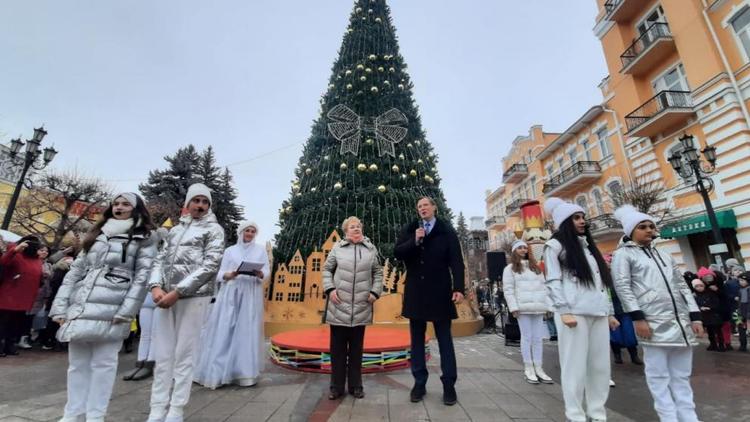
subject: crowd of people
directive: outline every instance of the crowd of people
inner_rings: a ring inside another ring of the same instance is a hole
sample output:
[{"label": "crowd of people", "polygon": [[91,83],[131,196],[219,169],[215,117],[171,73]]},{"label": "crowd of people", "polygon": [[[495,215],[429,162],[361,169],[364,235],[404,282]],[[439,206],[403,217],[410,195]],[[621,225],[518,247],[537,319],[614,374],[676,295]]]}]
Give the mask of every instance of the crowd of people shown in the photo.
[{"label": "crowd of people", "polygon": [[[141,328],[136,367],[125,375],[126,381],[153,378],[148,422],[180,422],[194,381],[211,389],[230,384],[250,386],[257,385],[264,361],[262,280],[271,273],[266,249],[255,241],[260,227],[250,221],[239,224],[237,244],[225,249],[224,231],[211,210],[211,191],[202,183],[189,187],[180,224],[168,231],[156,228],[142,198],[133,192],[115,194],[101,218],[83,238],[79,249],[67,248],[51,256],[41,240],[29,235],[8,246],[0,259],[0,356],[14,355],[28,346],[32,337],[46,348],[68,349],[68,398],[62,422],[101,421],[105,417],[115,381],[119,352],[137,325]],[[551,333],[544,321],[554,321],[566,418],[571,421],[604,421],[610,385],[610,349],[617,364],[623,363],[621,348],[629,351],[631,363],[643,366],[655,409],[662,421],[698,421],[690,383],[693,348],[706,329],[712,351],[732,350],[732,332],[739,334],[739,350],[747,351],[746,321],[750,310],[750,275],[737,260],[728,260],[726,273],[719,267],[701,268],[696,274],[680,272],[672,257],[653,246],[658,234],[655,219],[626,204],[614,212],[623,229],[622,241],[612,255],[602,255],[590,233],[584,210],[580,206],[550,197],[544,206],[557,228],[544,249],[543,263],[537,263],[527,243],[518,239],[511,247],[508,266],[504,269],[502,292],[511,315],[518,320],[525,381],[535,384],[554,382],[544,371],[542,339]],[[425,361],[425,333],[428,321],[432,323],[440,352],[444,403],[451,406],[459,400],[455,387],[458,375],[450,321],[457,318],[456,305],[463,300],[464,265],[457,235],[447,222],[437,218],[437,205],[425,196],[416,203],[417,220],[404,227],[396,243],[395,256],[406,264],[407,278],[402,314],[409,319],[411,342],[412,402],[420,402],[427,392],[428,371]],[[373,304],[383,291],[383,275],[378,248],[365,236],[362,222],[353,215],[341,223],[344,236],[330,252],[322,270],[327,299],[324,320],[330,326],[331,378],[328,398],[335,401],[348,393],[358,399],[365,396],[361,373],[365,328],[373,321]],[[645,353],[642,361],[638,353],[639,344]]]}]

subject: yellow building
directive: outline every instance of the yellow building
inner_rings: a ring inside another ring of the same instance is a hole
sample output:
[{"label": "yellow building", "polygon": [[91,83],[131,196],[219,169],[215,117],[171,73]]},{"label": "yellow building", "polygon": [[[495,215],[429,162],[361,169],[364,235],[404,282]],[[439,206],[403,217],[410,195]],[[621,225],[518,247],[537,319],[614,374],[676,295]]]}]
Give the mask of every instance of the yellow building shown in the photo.
[{"label": "yellow building", "polygon": [[662,236],[669,239],[661,245],[670,251],[684,267],[693,269],[711,262],[708,245],[712,243],[704,204],[692,185],[677,176],[667,160],[670,155],[683,149],[677,138],[687,133],[694,136],[699,149],[708,145],[716,148],[717,158],[716,173],[712,175],[714,187],[711,197],[730,255],[740,258],[750,255],[750,161],[750,119],[747,103],[750,86],[750,3],[746,0],[597,0],[600,10],[594,31],[601,41],[610,76],[601,83],[605,107],[614,111],[620,124],[627,161],[631,163],[634,176],[663,181],[668,190],[667,200],[678,212],[662,230]]},{"label": "yellow building", "polygon": [[[600,9],[593,32],[601,42],[609,73],[599,84],[603,97],[602,103],[591,108],[559,136],[535,136],[544,146],[523,147],[517,138],[503,162],[505,173],[513,169],[511,163],[524,162],[529,174],[516,167],[516,177],[503,180],[504,185],[487,194],[487,227],[495,231],[514,230],[515,200],[523,197],[514,192],[527,185],[543,184],[533,198],[543,201],[545,197],[558,196],[584,206],[592,220],[592,231],[602,250],[609,252],[615,247],[619,233],[611,214],[613,206],[611,194],[634,180],[654,183],[667,189],[661,205],[675,210],[662,228],[662,247],[669,251],[684,269],[693,269],[710,263],[711,232],[703,202],[693,186],[675,173],[668,160],[671,155],[684,149],[678,139],[685,134],[693,135],[699,150],[707,146],[715,146],[717,157],[711,197],[730,256],[743,259],[750,256],[750,151],[750,115],[747,104],[750,93],[750,0],[595,0]],[[504,214],[497,214],[501,202],[507,206]],[[494,222],[505,217],[504,227]],[[535,126],[529,135],[534,138]]]}]

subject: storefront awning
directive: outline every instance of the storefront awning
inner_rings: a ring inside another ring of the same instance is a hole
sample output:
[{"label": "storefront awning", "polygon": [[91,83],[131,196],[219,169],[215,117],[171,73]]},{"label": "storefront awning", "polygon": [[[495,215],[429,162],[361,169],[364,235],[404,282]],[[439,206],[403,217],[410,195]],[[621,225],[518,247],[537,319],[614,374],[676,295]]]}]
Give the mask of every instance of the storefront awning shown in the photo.
[{"label": "storefront awning", "polygon": [[[701,214],[696,216],[667,225],[661,229],[660,234],[661,238],[672,238],[686,236],[692,234],[710,231],[712,228],[707,214]],[[737,228],[737,222],[735,214],[733,210],[724,210],[716,212],[717,221],[720,228]]]}]

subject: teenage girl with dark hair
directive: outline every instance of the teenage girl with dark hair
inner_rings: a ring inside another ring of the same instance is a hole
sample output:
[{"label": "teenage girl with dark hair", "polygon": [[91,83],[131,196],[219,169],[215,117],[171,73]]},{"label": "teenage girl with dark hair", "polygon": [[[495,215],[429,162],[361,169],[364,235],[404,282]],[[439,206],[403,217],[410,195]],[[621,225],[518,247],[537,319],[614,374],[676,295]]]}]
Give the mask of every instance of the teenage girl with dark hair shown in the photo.
[{"label": "teenage girl with dark hair", "polygon": [[135,193],[122,193],[115,196],[99,221],[86,235],[83,242],[83,249],[67,273],[50,310],[50,317],[61,325],[57,335],[58,341],[69,342],[69,361],[67,385],[68,398],[62,422],[77,421],[85,415],[86,421],[104,421],[115,380],[118,362],[118,353],[123,339],[128,336],[132,320],[136,317],[146,294],[146,285],[156,253],[156,242],[151,235],[154,225],[142,199]]},{"label": "teenage girl with dark hair", "polygon": [[552,217],[557,230],[545,246],[544,258],[547,286],[554,310],[558,334],[558,346],[561,369],[561,381],[567,419],[574,422],[597,421],[606,421],[605,405],[609,392],[610,369],[609,352],[609,330],[617,328],[620,324],[613,316],[613,307],[608,293],[612,280],[605,261],[589,232],[585,217],[585,212],[580,206],[565,202],[558,198],[549,198],[545,203],[545,209]]}]

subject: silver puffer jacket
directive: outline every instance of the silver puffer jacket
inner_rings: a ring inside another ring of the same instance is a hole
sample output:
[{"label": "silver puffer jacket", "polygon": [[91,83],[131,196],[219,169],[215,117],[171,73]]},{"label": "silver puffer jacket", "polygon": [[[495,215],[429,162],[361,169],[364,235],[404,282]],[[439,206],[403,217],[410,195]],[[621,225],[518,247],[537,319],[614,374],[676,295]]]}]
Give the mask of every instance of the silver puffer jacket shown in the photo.
[{"label": "silver puffer jacket", "polygon": [[329,300],[327,306],[327,310],[324,322],[332,325],[343,326],[355,326],[371,324],[373,317],[373,305],[368,302],[369,294],[373,293],[377,298],[381,295],[383,284],[383,273],[377,248],[365,237],[361,243],[352,243],[345,239],[339,241],[330,252],[325,263],[323,272],[324,290],[328,293],[335,289],[340,300],[341,304],[335,304]]},{"label": "silver puffer jacket", "polygon": [[613,255],[612,264],[612,271],[615,289],[625,311],[635,320],[646,319],[652,331],[651,339],[638,338],[643,345],[657,346],[688,346],[697,344],[691,325],[691,320],[700,321],[700,312],[690,290],[671,256],[660,252],[655,247],[644,247],[624,238]]},{"label": "silver puffer jacket", "polygon": [[148,288],[160,287],[167,292],[176,290],[181,297],[209,296],[213,294],[214,288],[214,283],[224,251],[224,229],[218,224],[214,213],[210,210],[207,215],[200,219],[195,220],[189,215],[182,217],[179,225],[171,229],[164,245],[155,262]]},{"label": "silver puffer jacket", "polygon": [[[128,244],[128,234],[118,235],[108,239],[106,235],[100,234],[87,253],[81,252],[66,275],[49,312],[51,319],[62,318],[66,321],[57,332],[57,337],[61,342],[78,341],[120,340],[127,337],[131,324],[127,322],[112,324],[115,318],[131,322],[138,313],[146,295],[146,285],[157,250],[155,238],[136,234]],[[123,250],[126,246],[123,263]]]}]

